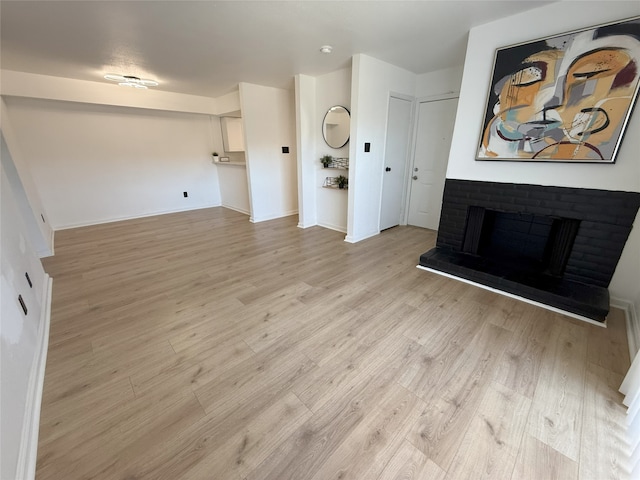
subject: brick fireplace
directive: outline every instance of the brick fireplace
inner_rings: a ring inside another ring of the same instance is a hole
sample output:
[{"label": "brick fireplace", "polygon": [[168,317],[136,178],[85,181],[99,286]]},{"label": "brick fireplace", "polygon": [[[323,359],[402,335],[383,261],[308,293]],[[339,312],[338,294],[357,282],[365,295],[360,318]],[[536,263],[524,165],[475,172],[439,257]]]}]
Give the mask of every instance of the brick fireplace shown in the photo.
[{"label": "brick fireplace", "polygon": [[609,310],[609,285],[640,206],[640,193],[534,185],[447,179],[445,187],[436,247],[420,256],[420,266],[461,278],[599,322],[604,322]]}]

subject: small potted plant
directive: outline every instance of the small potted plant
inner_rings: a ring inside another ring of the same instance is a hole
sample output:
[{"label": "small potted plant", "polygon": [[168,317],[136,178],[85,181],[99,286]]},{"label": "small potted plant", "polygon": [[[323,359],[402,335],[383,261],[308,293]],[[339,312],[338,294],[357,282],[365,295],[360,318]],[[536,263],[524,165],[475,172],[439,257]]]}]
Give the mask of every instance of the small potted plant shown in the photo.
[{"label": "small potted plant", "polygon": [[321,160],[320,160],[323,166],[323,168],[327,168],[331,165],[333,161],[333,157],[330,155],[325,155],[321,157]]},{"label": "small potted plant", "polygon": [[348,188],[348,178],[342,175],[341,175],[336,178],[336,181],[339,189],[343,189]]}]

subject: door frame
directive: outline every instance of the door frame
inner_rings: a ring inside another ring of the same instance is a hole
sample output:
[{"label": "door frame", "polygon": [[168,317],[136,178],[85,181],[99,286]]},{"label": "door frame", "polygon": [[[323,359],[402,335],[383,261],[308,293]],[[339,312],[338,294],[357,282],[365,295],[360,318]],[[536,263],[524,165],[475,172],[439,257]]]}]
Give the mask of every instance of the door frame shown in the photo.
[{"label": "door frame", "polygon": [[408,174],[406,177],[407,182],[405,190],[406,194],[401,225],[408,225],[409,208],[411,195],[411,192],[413,185],[411,174],[412,169],[415,163],[415,153],[417,142],[419,114],[419,104],[459,98],[460,90],[456,91],[451,91],[441,94],[424,96],[416,99],[414,103],[413,114],[412,139],[410,153],[410,162],[407,162],[407,170]]},{"label": "door frame", "polygon": [[[410,179],[409,174],[411,168],[415,144],[414,140],[415,136],[416,116],[416,98],[413,96],[392,91],[389,91],[387,99],[385,127],[384,130],[385,134],[384,138],[383,151],[386,152],[386,147],[389,122],[389,110],[392,97],[393,98],[410,102],[411,106],[409,125],[409,131],[407,135],[407,154],[404,163],[404,172],[403,172],[405,188],[402,189],[401,212],[399,225],[406,225],[409,195],[406,186]],[[383,152],[382,167],[380,173],[381,184],[378,211],[378,233],[381,232],[379,228],[382,210],[382,204],[384,184],[384,167],[386,160]]]}]

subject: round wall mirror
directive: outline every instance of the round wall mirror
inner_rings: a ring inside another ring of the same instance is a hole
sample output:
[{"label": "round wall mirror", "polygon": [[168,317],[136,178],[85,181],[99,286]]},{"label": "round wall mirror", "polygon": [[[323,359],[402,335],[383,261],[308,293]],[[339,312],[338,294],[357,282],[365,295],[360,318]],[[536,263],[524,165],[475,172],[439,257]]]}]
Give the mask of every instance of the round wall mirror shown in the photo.
[{"label": "round wall mirror", "polygon": [[322,128],[324,140],[329,146],[336,149],[345,146],[349,140],[350,136],[350,113],[345,107],[339,106],[332,106],[327,112],[324,118]]}]

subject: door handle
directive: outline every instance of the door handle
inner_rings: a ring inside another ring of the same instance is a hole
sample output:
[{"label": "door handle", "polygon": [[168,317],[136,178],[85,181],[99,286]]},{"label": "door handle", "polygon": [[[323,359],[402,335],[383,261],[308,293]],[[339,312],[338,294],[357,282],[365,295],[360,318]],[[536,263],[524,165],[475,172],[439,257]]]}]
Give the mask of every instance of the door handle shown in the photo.
[{"label": "door handle", "polygon": [[387,172],[391,171],[391,168],[390,167],[386,167],[385,170]]},{"label": "door handle", "polygon": [[415,174],[412,178],[413,180],[417,180],[418,178],[417,174],[416,176]]}]

